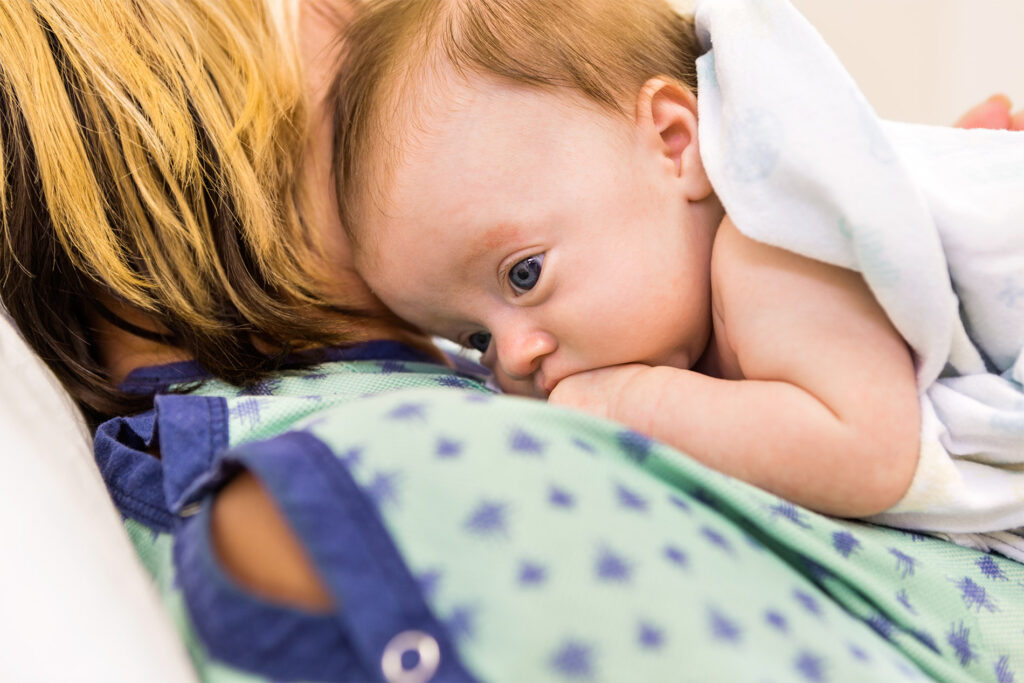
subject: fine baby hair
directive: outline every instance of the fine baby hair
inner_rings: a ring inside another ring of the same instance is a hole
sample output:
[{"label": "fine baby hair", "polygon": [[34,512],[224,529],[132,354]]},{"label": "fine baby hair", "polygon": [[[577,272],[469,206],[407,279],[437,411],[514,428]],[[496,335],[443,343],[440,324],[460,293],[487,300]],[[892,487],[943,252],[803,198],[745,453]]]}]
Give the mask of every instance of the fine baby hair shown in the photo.
[{"label": "fine baby hair", "polygon": [[691,16],[681,15],[663,0],[512,0],[497,2],[486,0],[383,0],[367,4],[346,35],[346,54],[332,93],[337,117],[334,164],[342,219],[354,242],[360,243],[361,212],[371,209],[378,190],[412,141],[396,132],[401,124],[416,124],[416,113],[441,103],[446,93],[424,85],[438,80],[423,77],[453,71],[457,76],[488,75],[516,84],[573,90],[610,112],[631,116],[636,94],[647,80],[658,75],[671,78],[696,93],[695,62],[700,51]]}]

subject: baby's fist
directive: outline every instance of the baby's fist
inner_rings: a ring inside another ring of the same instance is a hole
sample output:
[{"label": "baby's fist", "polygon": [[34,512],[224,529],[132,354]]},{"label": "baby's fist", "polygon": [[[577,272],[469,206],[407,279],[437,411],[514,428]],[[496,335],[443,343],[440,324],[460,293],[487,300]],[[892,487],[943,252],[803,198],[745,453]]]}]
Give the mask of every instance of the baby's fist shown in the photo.
[{"label": "baby's fist", "polygon": [[626,388],[636,376],[651,367],[643,364],[627,364],[596,369],[569,376],[560,381],[551,392],[547,400],[551,403],[576,409],[599,417],[622,420],[619,407],[626,396]]}]

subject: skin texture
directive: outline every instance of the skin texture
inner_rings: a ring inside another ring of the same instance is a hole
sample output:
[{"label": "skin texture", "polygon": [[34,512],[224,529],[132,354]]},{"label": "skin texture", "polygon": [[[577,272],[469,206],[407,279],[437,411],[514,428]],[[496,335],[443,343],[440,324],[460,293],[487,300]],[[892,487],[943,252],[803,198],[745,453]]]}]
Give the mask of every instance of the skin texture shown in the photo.
[{"label": "skin texture", "polygon": [[[363,227],[375,238],[356,254],[356,264],[379,297],[395,312],[427,331],[466,344],[473,332],[493,335],[484,358],[505,387],[619,421],[670,444],[713,467],[816,510],[842,516],[869,516],[893,506],[907,490],[916,468],[920,419],[912,355],[858,275],[748,240],[723,216],[699,158],[695,99],[686,89],[654,78],[637,95],[634,120],[610,114],[569,93],[515,86],[472,75],[469,81],[447,78],[450,106],[428,108],[416,124],[420,137],[405,152],[385,192],[386,202]],[[516,287],[509,269],[531,256],[541,273]]]}]

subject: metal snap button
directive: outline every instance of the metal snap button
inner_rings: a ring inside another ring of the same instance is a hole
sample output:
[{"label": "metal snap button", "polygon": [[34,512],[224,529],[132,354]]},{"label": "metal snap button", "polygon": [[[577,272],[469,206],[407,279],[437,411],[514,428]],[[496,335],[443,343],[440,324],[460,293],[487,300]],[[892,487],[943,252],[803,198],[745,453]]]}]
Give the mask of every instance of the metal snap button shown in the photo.
[{"label": "metal snap button", "polygon": [[388,683],[425,683],[433,678],[440,664],[440,648],[435,638],[429,634],[418,630],[407,630],[396,635],[385,646],[381,661],[381,670]]}]

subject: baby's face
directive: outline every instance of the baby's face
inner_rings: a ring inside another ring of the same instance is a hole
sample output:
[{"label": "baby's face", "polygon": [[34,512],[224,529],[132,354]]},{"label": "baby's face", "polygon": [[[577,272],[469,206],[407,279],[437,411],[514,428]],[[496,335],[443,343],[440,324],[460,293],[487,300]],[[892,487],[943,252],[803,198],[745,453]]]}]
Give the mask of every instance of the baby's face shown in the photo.
[{"label": "baby's face", "polygon": [[582,99],[535,89],[516,89],[482,80],[454,94],[452,107],[425,116],[405,154],[385,192],[385,211],[375,213],[361,229],[363,245],[357,255],[357,267],[376,293],[394,312],[430,333],[485,351],[484,359],[505,387],[545,397],[562,378],[584,371],[631,362],[690,367],[703,352],[710,330],[710,256],[714,230],[695,223],[690,206],[678,193],[669,164],[631,121],[601,112]]}]

